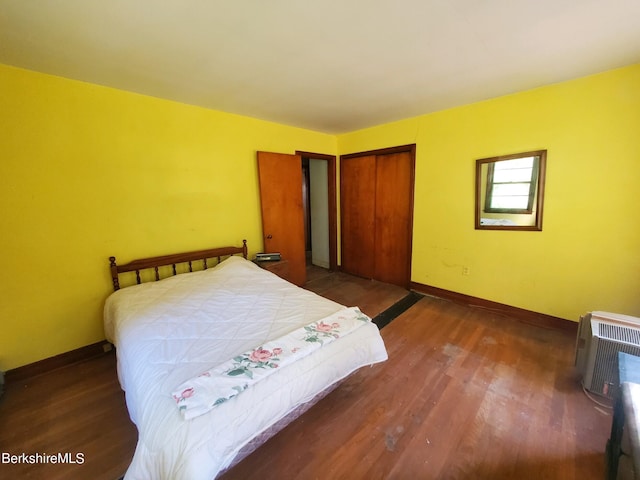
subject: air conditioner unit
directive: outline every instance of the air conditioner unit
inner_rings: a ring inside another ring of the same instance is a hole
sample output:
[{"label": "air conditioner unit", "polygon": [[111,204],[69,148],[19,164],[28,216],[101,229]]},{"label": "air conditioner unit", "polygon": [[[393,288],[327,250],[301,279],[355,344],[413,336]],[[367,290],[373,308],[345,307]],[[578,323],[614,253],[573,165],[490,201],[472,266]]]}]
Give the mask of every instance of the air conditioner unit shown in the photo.
[{"label": "air conditioner unit", "polygon": [[640,318],[606,312],[594,311],[581,317],[579,325],[575,351],[575,365],[582,378],[584,388],[590,392],[612,399],[618,387],[618,353],[622,352],[634,355],[640,356]]}]

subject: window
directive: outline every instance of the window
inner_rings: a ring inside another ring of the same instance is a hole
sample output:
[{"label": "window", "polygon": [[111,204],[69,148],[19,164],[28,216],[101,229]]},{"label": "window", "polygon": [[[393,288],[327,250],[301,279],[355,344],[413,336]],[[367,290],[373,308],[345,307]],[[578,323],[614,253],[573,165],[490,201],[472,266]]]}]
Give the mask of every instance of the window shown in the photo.
[{"label": "window", "polygon": [[546,166],[546,150],[537,150],[476,160],[475,228],[483,230],[498,230],[541,231],[544,199],[544,189]]},{"label": "window", "polygon": [[536,192],[539,156],[530,156],[493,162],[488,165],[485,206],[484,211],[488,213],[501,213],[528,214],[532,213]]}]

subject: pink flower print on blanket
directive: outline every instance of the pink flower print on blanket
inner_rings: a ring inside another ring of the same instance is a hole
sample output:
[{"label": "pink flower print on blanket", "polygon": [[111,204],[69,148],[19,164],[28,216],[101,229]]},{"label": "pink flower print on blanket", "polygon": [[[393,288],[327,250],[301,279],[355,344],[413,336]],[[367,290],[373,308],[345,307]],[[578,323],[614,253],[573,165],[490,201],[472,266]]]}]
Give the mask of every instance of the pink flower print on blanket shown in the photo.
[{"label": "pink flower print on blanket", "polygon": [[180,395],[176,395],[174,394],[173,396],[176,402],[178,403],[185,400],[186,399],[191,397],[195,394],[194,388],[187,388],[182,391]]},{"label": "pink flower print on blanket", "polygon": [[339,338],[339,332],[340,324],[336,322],[330,324],[322,321],[304,327],[305,331],[304,337],[304,341],[313,343],[317,342],[323,345],[323,340],[328,338],[335,339]]},{"label": "pink flower print on blanket", "polygon": [[316,321],[257,347],[246,351],[179,385],[172,393],[185,420],[197,417],[226,402],[274,373],[283,371],[288,366],[337,339],[343,337],[371,320],[356,307],[340,310],[322,320]]},{"label": "pink flower print on blanket", "polygon": [[[341,327],[341,323],[335,322],[327,323],[322,320],[304,327],[304,335],[303,340],[307,342],[324,344],[323,339],[327,339],[332,340],[340,338],[340,334],[345,333],[340,331]],[[341,321],[346,325],[349,325],[349,322],[355,319],[364,323],[370,322],[369,317],[362,313],[359,309],[355,308],[356,309],[351,309],[346,313],[341,312],[337,316],[336,320]]]},{"label": "pink flower print on blanket", "polygon": [[245,353],[233,358],[233,365],[224,373],[229,376],[239,376],[243,375],[253,379],[253,370],[257,369],[278,368],[280,359],[277,357],[282,353],[282,349],[278,347],[269,350],[258,347],[249,353]]}]

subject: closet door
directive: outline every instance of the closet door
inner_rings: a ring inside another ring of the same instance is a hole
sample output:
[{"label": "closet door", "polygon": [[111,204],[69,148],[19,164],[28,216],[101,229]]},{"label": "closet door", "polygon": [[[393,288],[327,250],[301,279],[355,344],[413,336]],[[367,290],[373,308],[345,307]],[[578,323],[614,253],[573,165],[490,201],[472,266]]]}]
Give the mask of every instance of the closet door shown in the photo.
[{"label": "closet door", "polygon": [[409,152],[396,153],[378,156],[376,164],[375,240],[375,270],[373,278],[380,281],[406,287],[410,281],[410,273],[413,197],[413,158]]},{"label": "closet door", "polygon": [[395,148],[366,153],[361,156],[354,154],[341,158],[341,208],[342,270],[348,273],[397,285],[407,288],[410,283],[415,156],[415,145]]},{"label": "closet door", "polygon": [[376,155],[353,157],[341,161],[340,185],[342,257],[342,270],[348,273],[367,278],[373,278],[375,272],[374,259],[375,248],[374,244],[376,172]]}]

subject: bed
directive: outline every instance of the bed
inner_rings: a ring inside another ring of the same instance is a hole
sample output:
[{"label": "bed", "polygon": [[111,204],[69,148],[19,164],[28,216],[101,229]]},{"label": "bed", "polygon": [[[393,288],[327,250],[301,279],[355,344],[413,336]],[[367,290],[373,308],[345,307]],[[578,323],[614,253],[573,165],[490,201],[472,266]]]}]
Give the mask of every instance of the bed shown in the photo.
[{"label": "bed", "polygon": [[[118,376],[131,418],[138,430],[138,444],[124,479],[211,480],[234,465],[359,368],[386,360],[387,354],[377,326],[354,307],[346,307],[291,284],[248,260],[246,242],[241,247],[228,247],[143,259],[120,265],[111,256],[110,267],[115,292],[106,299],[104,311],[105,335],[116,347]],[[123,288],[123,276],[135,275],[135,284]],[[220,388],[236,392],[218,397]],[[248,372],[246,359],[252,359],[252,370]]]}]

